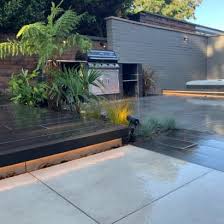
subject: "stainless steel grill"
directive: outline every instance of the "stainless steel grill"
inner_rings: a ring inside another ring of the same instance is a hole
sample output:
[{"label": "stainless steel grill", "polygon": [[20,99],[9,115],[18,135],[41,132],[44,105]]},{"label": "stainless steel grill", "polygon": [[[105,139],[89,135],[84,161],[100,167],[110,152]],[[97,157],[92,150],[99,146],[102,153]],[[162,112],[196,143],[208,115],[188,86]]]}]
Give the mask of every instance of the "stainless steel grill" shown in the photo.
[{"label": "stainless steel grill", "polygon": [[94,94],[99,95],[115,94],[119,94],[120,92],[119,77],[119,71],[118,58],[115,52],[111,51],[93,50],[89,52],[87,56],[88,64],[89,69],[95,69],[101,72],[103,74],[100,78],[104,85],[103,89],[98,88],[94,86],[91,86],[91,90]]}]

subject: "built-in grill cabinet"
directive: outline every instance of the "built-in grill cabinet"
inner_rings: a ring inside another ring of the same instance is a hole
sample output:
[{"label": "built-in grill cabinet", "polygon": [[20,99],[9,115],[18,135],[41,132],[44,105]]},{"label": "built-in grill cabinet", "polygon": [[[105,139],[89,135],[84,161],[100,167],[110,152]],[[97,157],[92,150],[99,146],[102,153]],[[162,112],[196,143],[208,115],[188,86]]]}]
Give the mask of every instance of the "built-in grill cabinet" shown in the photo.
[{"label": "built-in grill cabinet", "polygon": [[88,68],[90,69],[94,69],[102,73],[102,75],[100,79],[103,83],[103,88],[101,89],[94,86],[91,86],[91,92],[97,95],[101,95],[118,94],[120,93],[119,76],[119,71],[118,58],[114,51],[91,50],[88,54],[87,56],[88,64]]}]

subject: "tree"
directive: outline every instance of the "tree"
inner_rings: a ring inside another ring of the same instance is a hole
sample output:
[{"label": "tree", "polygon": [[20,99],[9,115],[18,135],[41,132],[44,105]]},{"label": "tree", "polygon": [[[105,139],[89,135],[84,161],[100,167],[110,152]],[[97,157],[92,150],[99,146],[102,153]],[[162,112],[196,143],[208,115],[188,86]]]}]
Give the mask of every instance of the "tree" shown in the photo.
[{"label": "tree", "polygon": [[48,7],[50,9],[51,4],[50,1],[46,0],[0,0],[0,30],[3,32],[17,32],[19,28],[25,24],[34,23],[32,22],[38,21],[42,21],[46,18],[45,11]]},{"label": "tree", "polygon": [[99,36],[105,36],[106,31],[105,33],[106,28],[105,23],[105,18],[111,16],[121,16],[125,14],[130,7],[132,3],[132,0],[68,0],[64,2],[65,8],[66,8],[70,7],[80,15],[81,13],[82,17],[82,18],[81,22],[78,27],[78,30],[83,34]]},{"label": "tree", "polygon": [[60,7],[61,3],[58,5],[53,4],[52,2],[51,13],[47,18],[47,22],[37,22],[23,26],[16,35],[17,39],[15,40],[0,43],[0,58],[4,58],[8,56],[15,56],[20,54],[25,55],[38,55],[38,62],[37,69],[45,70],[48,60],[54,61],[67,50],[73,47],[78,47],[84,51],[89,49],[91,45],[88,39],[82,36],[77,33],[72,33],[76,28],[79,23],[80,18],[74,11],[70,10],[65,11]]},{"label": "tree", "polygon": [[171,17],[178,19],[185,20],[183,19],[195,18],[195,9],[201,4],[202,0],[134,0],[133,5],[133,11],[136,13],[143,11],[145,12],[149,12]]},{"label": "tree", "polygon": [[[62,3],[62,7],[66,10],[70,9],[77,13],[81,18],[80,22],[77,26],[79,33],[87,35],[104,36],[105,34],[105,17],[111,16],[115,16],[124,15],[127,9],[129,9],[132,3],[132,0],[67,0]],[[36,21],[46,21],[46,20],[51,8],[50,0],[0,0],[0,30],[4,32],[8,32],[10,31],[17,32],[20,27],[26,24],[32,23]],[[62,0],[55,0],[55,4],[59,4]]]}]

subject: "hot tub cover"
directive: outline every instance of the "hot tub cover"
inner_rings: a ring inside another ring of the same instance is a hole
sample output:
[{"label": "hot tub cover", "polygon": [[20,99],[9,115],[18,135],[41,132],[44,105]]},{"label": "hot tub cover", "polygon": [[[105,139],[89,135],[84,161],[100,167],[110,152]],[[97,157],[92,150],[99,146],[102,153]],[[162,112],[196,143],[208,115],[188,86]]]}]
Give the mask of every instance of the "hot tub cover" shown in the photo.
[{"label": "hot tub cover", "polygon": [[214,79],[212,80],[196,80],[190,81],[185,84],[188,86],[224,86],[224,79]]}]

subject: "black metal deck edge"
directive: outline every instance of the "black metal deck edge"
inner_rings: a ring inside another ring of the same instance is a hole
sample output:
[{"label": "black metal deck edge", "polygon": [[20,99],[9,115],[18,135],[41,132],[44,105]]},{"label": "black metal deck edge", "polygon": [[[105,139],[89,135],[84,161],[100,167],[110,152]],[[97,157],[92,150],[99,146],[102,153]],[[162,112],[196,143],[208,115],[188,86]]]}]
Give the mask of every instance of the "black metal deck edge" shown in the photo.
[{"label": "black metal deck edge", "polygon": [[72,139],[70,138],[66,140],[66,139],[52,143],[35,146],[26,149],[22,148],[21,150],[17,149],[5,152],[4,154],[0,155],[0,167],[12,165],[19,163],[28,161],[65,152],[66,152],[80,148],[89,146],[120,138],[124,140],[128,137],[128,128],[119,126],[101,131],[97,131],[93,133],[76,137]]}]

